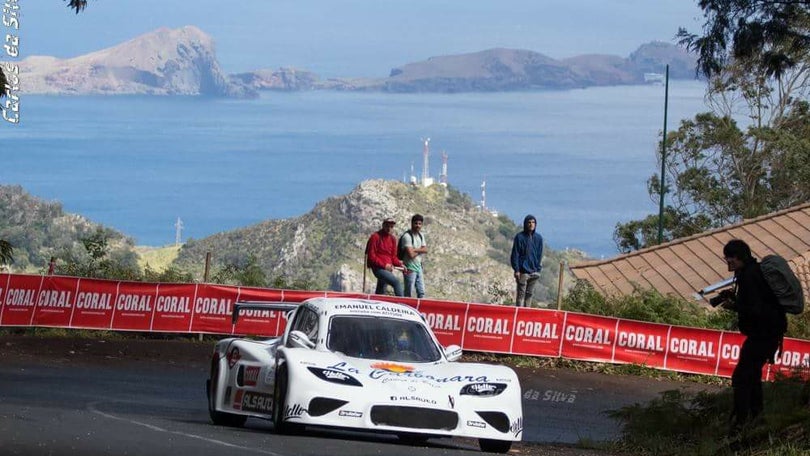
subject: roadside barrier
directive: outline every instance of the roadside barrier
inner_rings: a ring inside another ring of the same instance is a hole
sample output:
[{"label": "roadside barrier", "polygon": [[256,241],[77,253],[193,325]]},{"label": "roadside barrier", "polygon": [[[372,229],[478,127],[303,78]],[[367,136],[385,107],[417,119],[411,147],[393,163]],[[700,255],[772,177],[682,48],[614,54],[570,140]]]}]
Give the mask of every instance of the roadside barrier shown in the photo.
[{"label": "roadside barrier", "polygon": [[[643,322],[563,311],[462,302],[322,291],[287,290],[207,284],[172,284],[117,281],[48,275],[0,274],[0,326],[66,328],[149,332],[200,333],[276,337],[284,331],[287,315],[276,311],[245,311],[235,325],[230,318],[235,301],[276,301],[297,303],[315,297],[347,297],[405,303],[421,311],[442,345],[458,344],[465,350],[473,351],[570,359],[623,364],[631,363],[664,370],[729,377],[736,365],[744,336],[739,333]],[[766,366],[762,377],[770,380],[778,373],[789,375],[810,372],[810,341],[787,338],[775,364]]]}]

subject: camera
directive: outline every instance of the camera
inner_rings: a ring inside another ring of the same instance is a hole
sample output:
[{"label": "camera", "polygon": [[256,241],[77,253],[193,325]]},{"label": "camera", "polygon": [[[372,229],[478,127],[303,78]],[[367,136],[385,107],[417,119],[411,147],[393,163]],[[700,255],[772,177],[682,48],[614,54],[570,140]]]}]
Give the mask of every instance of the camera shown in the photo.
[{"label": "camera", "polygon": [[709,303],[712,307],[716,307],[725,303],[729,302],[733,302],[735,298],[735,293],[731,290],[723,290],[716,296],[709,299]]}]

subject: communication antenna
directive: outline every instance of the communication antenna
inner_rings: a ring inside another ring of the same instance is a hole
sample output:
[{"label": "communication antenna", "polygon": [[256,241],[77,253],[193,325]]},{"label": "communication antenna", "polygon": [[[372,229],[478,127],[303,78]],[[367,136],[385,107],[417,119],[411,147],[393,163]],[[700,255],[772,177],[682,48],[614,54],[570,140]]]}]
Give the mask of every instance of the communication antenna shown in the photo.
[{"label": "communication antenna", "polygon": [[481,185],[481,205],[482,211],[486,211],[486,182],[485,177]]},{"label": "communication antenna", "polygon": [[424,139],[423,158],[423,170],[422,179],[423,185],[427,185],[429,177],[429,147],[430,137]]},{"label": "communication antenna", "polygon": [[447,168],[448,156],[445,151],[442,151],[442,170],[439,179],[439,181],[441,185],[446,187],[447,185]]},{"label": "communication antenna", "polygon": [[176,229],[175,242],[175,246],[179,246],[181,243],[181,235],[183,227],[184,226],[182,220],[178,217],[175,224],[174,225]]}]

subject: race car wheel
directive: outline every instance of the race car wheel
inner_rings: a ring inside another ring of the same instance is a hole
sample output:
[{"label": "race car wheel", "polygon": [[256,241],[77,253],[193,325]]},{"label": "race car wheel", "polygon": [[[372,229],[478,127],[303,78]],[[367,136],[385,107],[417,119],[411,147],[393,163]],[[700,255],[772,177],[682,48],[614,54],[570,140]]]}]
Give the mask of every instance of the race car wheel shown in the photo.
[{"label": "race car wheel", "polygon": [[511,441],[496,440],[488,439],[479,439],[479,444],[481,451],[485,452],[496,453],[506,453],[510,450],[512,443]]},{"label": "race car wheel", "polygon": [[278,367],[274,386],[273,405],[273,419],[274,427],[277,433],[290,435],[295,434],[301,431],[303,427],[299,424],[288,423],[284,420],[284,416],[287,405],[287,396],[289,380],[289,376],[286,366],[283,364]]},{"label": "race car wheel", "polygon": [[206,387],[208,399],[208,404],[209,414],[212,422],[216,425],[235,427],[241,427],[246,423],[247,416],[221,412],[216,410],[216,394],[218,389],[219,377],[219,362],[215,355],[212,362],[210,378],[206,383]]}]

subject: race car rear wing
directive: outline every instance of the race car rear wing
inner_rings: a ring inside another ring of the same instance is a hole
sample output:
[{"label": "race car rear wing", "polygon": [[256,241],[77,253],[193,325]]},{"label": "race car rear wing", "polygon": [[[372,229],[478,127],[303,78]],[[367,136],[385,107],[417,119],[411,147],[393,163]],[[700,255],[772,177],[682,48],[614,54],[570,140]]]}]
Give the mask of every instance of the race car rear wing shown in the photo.
[{"label": "race car rear wing", "polygon": [[237,301],[234,305],[232,316],[232,324],[236,324],[241,310],[269,310],[284,311],[284,312],[296,309],[301,304],[297,303],[265,301],[264,301]]}]

